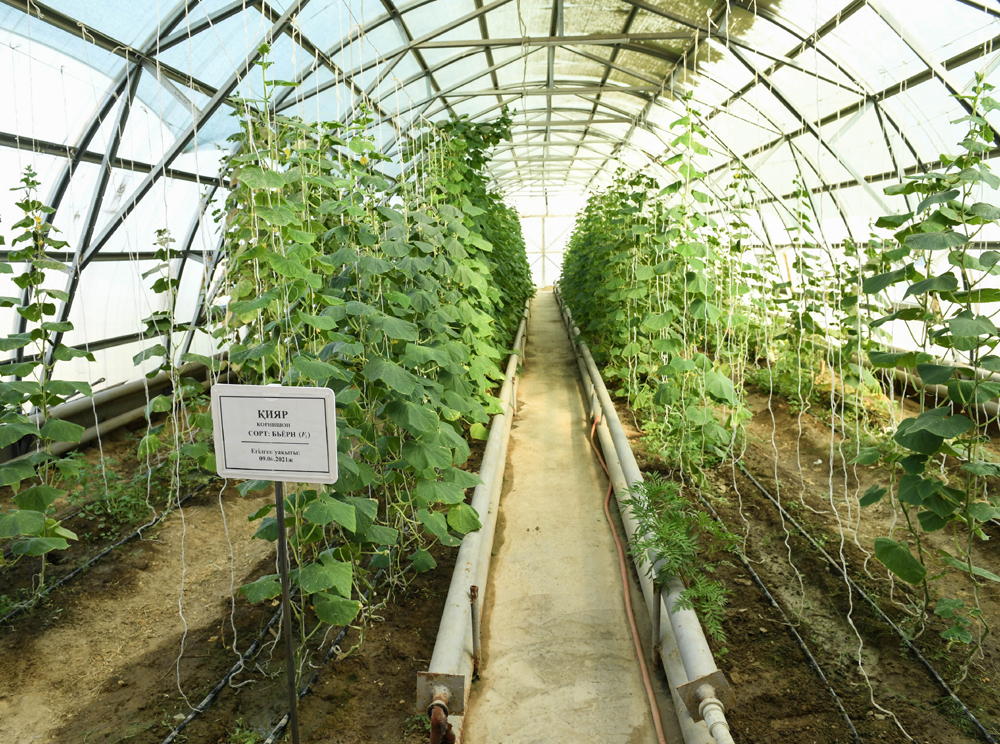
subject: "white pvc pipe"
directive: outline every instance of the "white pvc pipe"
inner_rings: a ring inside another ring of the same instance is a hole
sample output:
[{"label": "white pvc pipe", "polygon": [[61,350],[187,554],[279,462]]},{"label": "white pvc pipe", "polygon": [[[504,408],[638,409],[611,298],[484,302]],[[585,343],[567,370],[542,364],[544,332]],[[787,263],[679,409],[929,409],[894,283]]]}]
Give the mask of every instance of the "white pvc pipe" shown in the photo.
[{"label": "white pvc pipe", "polygon": [[[472,506],[479,515],[482,528],[465,535],[460,547],[428,670],[430,674],[464,676],[463,700],[448,700],[451,710],[464,709],[468,701],[473,670],[473,649],[470,586],[479,586],[479,597],[482,604],[486,588],[507,450],[514,412],[514,400],[518,362],[522,355],[529,311],[526,303],[524,315],[515,337],[514,349],[508,361],[504,382],[498,398],[505,412],[493,416],[479,474],[482,481],[473,491]],[[457,743],[461,741],[464,715],[449,715]]]},{"label": "white pvc pipe", "polygon": [[[669,617],[669,623],[661,622],[660,633],[661,655],[671,688],[677,714],[686,744],[732,744],[722,705],[714,696],[714,690],[707,684],[700,708],[702,716],[706,710],[712,717],[696,723],[676,691],[693,679],[698,679],[718,671],[696,614],[692,610],[673,612],[676,596],[672,602],[668,600],[665,614],[662,605],[660,615]],[[574,326],[571,314],[556,289],[556,296],[563,311],[563,318],[578,358],[585,386],[589,383],[603,414],[598,429],[629,544],[634,542],[637,524],[629,509],[622,504],[622,498],[644,480],[612,401],[586,343],[578,338],[580,331]],[[648,572],[648,559],[637,563],[637,572],[650,615],[655,618],[654,602],[663,602],[662,597],[656,594]],[[671,578],[668,585],[684,587],[677,578]]]}]

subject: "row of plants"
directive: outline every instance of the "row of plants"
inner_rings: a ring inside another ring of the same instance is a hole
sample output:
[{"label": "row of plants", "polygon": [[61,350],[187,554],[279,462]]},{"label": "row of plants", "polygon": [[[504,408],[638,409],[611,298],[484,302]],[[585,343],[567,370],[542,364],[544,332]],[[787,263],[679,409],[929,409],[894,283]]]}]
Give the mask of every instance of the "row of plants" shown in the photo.
[{"label": "row of plants", "polygon": [[[405,583],[409,572],[434,568],[433,545],[457,546],[465,533],[480,527],[478,515],[465,501],[466,491],[481,481],[466,468],[471,439],[485,439],[490,414],[502,410],[490,391],[503,379],[501,368],[533,288],[517,215],[490,188],[485,172],[489,148],[511,135],[507,115],[488,125],[462,119],[424,129],[403,147],[403,174],[395,180],[382,174],[381,165],[388,160],[370,135],[375,120],[365,111],[347,128],[337,122],[312,123],[268,113],[271,94],[282,82],[267,80],[267,58],[258,68],[264,79],[264,99],[240,102],[240,130],[222,174],[233,186],[216,217],[226,237],[219,298],[202,330],[177,321],[177,254],[168,230],[158,232],[155,266],[144,275],[162,299],[161,309],[142,321],[153,340],[133,360],[170,375],[170,392],[148,401],[148,423],[137,449],[142,460],[159,464],[166,477],[159,486],[175,493],[190,469],[214,470],[210,415],[202,382],[183,376],[183,365],[198,361],[217,372],[224,364],[240,383],[327,386],[337,393],[340,481],[330,488],[288,487],[285,524],[278,526],[269,506],[249,516],[260,523],[256,537],[274,541],[281,526],[289,531],[302,669],[306,644],[331,626],[354,622],[362,608],[358,599],[381,569],[392,587]],[[1,484],[13,487],[17,509],[0,516],[0,538],[13,538],[16,554],[37,555],[66,548],[75,537],[51,518],[52,504],[67,491],[55,487],[54,473],[68,472],[79,459],[51,457],[46,442],[79,439],[83,428],[47,417],[47,409],[74,393],[92,394],[87,384],[54,380],[54,363],[81,354],[54,340],[73,326],[48,322],[63,294],[41,289],[7,301],[29,320],[29,333],[4,340],[3,351],[35,343],[38,361],[4,368],[4,374],[35,379],[4,383],[3,445],[31,435],[40,443],[35,454],[0,466]],[[51,211],[33,196],[39,184],[26,175],[23,230],[30,247],[10,257],[24,268],[24,286],[41,288],[45,269],[65,269],[44,256],[46,251],[65,248],[44,216]],[[180,355],[172,339],[191,330],[208,333],[223,356]],[[281,589],[275,574],[241,588],[251,603],[275,598]],[[271,485],[253,480],[238,485],[244,495]],[[42,411],[33,417],[24,414],[30,404]]]},{"label": "row of plants", "polygon": [[[784,395],[800,415],[810,409],[827,418],[840,437],[841,456],[856,466],[885,463],[889,482],[852,496],[864,508],[887,499],[900,522],[874,541],[873,553],[892,575],[922,590],[911,610],[917,630],[934,614],[946,618],[945,641],[968,645],[964,669],[991,632],[980,606],[980,584],[1000,577],[973,561],[974,541],[986,539],[983,523],[1000,515],[1000,502],[993,484],[1000,468],[987,446],[998,416],[978,407],[1000,396],[999,363],[991,353],[1000,340],[995,322],[1000,293],[991,277],[1000,274],[998,255],[981,242],[1000,217],[988,194],[1000,186],[984,157],[994,146],[994,134],[983,115],[997,107],[981,77],[972,94],[962,97],[972,109],[958,156],[942,156],[943,167],[886,189],[888,195],[915,195],[917,209],[877,220],[870,241],[831,248],[819,233],[812,195],[800,173],[788,216],[791,245],[777,250],[764,235],[752,233],[747,218],[755,199],[752,176],[739,170],[722,196],[703,193],[696,158],[707,153],[706,131],[688,101],[685,115],[673,124],[672,158],[667,161],[682,178],[664,187],[644,175],[621,173],[607,190],[592,197],[579,217],[566,257],[559,287],[605,374],[642,422],[646,445],[679,476],[698,482],[705,467],[742,454],[746,384]],[[658,506],[641,510],[660,550],[688,552],[670,568],[688,581],[690,599],[710,630],[716,631],[720,592],[706,602],[700,557],[725,541],[707,531],[698,518],[665,520],[663,484],[656,484]],[[920,399],[920,415],[904,418],[893,400],[893,379],[884,373],[896,367],[910,371],[911,386],[940,385],[947,387],[946,400]],[[965,573],[974,588],[970,602],[931,584],[955,571]],[[888,330],[910,333],[916,352],[894,349]],[[929,532],[949,532],[949,541],[928,540]]]},{"label": "row of plants", "polygon": [[[533,289],[518,217],[490,188],[485,169],[490,148],[511,135],[507,113],[489,125],[461,119],[426,127],[402,146],[403,173],[394,181],[378,169],[389,158],[372,139],[373,115],[363,109],[349,126],[268,114],[272,94],[283,82],[267,80],[268,61],[260,63],[263,99],[243,102],[239,133],[232,138],[235,154],[223,173],[233,186],[218,217],[224,230],[227,259],[222,292],[228,302],[215,308],[214,335],[228,350],[229,368],[245,383],[330,387],[336,393],[339,481],[331,487],[287,486],[284,525],[278,525],[270,504],[249,517],[260,524],[255,537],[275,542],[280,528],[288,530],[300,670],[308,661],[307,645],[330,627],[350,624],[362,610],[360,598],[380,570],[389,587],[404,585],[412,573],[434,568],[433,545],[457,546],[465,533],[480,528],[479,515],[466,502],[466,491],[482,481],[467,469],[471,439],[485,439],[490,415],[503,410],[491,393],[503,379],[502,367]],[[240,590],[253,603],[279,595],[278,575],[267,575]],[[242,493],[265,489],[269,483],[251,480],[238,486]]]},{"label": "row of plants", "polygon": [[[608,382],[641,421],[645,445],[674,471],[701,483],[705,467],[730,455],[738,445],[739,425],[749,416],[741,382],[748,364],[767,351],[764,329],[775,307],[767,283],[774,279],[774,257],[753,248],[744,215],[750,204],[749,179],[741,172],[724,198],[728,218],[721,224],[706,214],[716,201],[700,188],[696,158],[707,153],[706,134],[687,98],[685,115],[672,123],[674,154],[667,162],[683,177],[664,187],[646,175],[619,172],[610,188],[593,196],[578,219],[564,261],[559,288]],[[683,477],[672,479],[653,479],[634,494],[630,504],[648,540],[632,546],[640,555],[650,550],[666,559],[655,581],[662,584],[669,575],[678,575],[687,583],[682,606],[694,606],[709,633],[722,641],[722,617],[728,589],[712,578],[714,565],[703,558],[713,549],[731,546],[731,539],[681,496]]]}]

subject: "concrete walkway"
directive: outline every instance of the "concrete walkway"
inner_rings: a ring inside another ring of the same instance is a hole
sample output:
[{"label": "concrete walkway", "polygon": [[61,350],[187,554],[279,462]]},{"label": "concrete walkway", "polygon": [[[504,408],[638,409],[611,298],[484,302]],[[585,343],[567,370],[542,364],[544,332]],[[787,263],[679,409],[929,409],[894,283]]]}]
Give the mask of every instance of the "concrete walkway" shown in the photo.
[{"label": "concrete walkway", "polygon": [[463,739],[468,744],[634,744],[655,742],[655,735],[624,608],[616,549],[602,510],[607,481],[587,440],[587,418],[581,397],[575,360],[552,291],[540,291],[533,301],[526,356],[507,469],[511,483],[502,500],[484,620],[485,674],[474,687]]}]

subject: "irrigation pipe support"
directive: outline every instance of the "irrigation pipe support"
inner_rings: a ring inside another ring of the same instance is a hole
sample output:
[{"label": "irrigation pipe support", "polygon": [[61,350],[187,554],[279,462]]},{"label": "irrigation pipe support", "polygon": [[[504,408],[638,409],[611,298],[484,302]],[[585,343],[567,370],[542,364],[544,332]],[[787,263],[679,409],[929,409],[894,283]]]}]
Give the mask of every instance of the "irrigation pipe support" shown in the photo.
[{"label": "irrigation pipe support", "polygon": [[474,625],[478,625],[485,594],[512,422],[515,415],[518,365],[524,354],[530,303],[526,302],[523,316],[514,339],[499,397],[503,412],[493,416],[479,474],[482,483],[475,488],[471,504],[480,517],[482,529],[466,534],[461,544],[428,670],[417,674],[416,712],[431,717],[431,744],[460,742],[471,682],[477,665],[478,638],[474,638]]},{"label": "irrigation pipe support", "polygon": [[[686,744],[734,744],[724,712],[735,707],[735,702],[730,685],[716,665],[697,615],[691,610],[676,609],[677,600],[684,587],[678,578],[669,578],[666,597],[656,591],[648,568],[650,563],[656,568],[654,557],[648,555],[646,560],[635,562],[640,584],[654,628],[661,661],[670,683],[671,693],[680,727]],[[587,398],[592,403],[593,413],[602,412],[597,427],[628,541],[634,544],[638,525],[623,498],[644,480],[614,405],[591,354],[556,286],[555,292],[580,370]]]}]

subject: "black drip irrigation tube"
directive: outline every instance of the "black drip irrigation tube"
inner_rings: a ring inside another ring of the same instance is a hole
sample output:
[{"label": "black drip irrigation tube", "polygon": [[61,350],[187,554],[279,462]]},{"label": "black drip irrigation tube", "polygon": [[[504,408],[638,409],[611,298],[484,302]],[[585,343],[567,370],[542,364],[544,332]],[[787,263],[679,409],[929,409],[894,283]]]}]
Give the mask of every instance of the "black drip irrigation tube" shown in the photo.
[{"label": "black drip irrigation tube", "polygon": [[[819,664],[781,606],[775,599],[751,565],[742,551],[736,550],[736,554],[745,569],[750,575],[756,585],[766,598],[771,606],[779,613],[787,630],[792,636],[803,653],[812,669],[827,689],[850,731],[855,744],[863,744],[857,731],[839,696],[827,678]],[[725,523],[710,503],[699,491],[698,496],[702,504],[709,510],[716,521],[725,528]]]},{"label": "black drip irrigation tube", "polygon": [[802,535],[827,561],[848,584],[852,590],[856,591],[885,623],[895,632],[914,656],[918,659],[945,694],[961,707],[962,711],[988,744],[999,744],[996,740],[966,705],[955,693],[933,666],[875,601],[847,574],[843,566],[832,557],[825,550],[781,505],[751,473],[741,463],[737,463],[740,469],[762,494],[774,504],[784,518],[792,524]]},{"label": "black drip irrigation tube", "polygon": [[[322,669],[332,658],[339,644],[345,636],[349,626],[345,625],[341,629],[337,636],[331,644],[328,651],[307,682],[298,692],[297,696],[300,701],[310,692],[312,687],[318,679]],[[290,711],[284,714],[262,744],[274,744],[284,732],[290,720]],[[372,583],[362,596],[367,601],[373,587],[379,580],[384,572],[384,568],[378,571]]]},{"label": "black drip irrigation tube", "polygon": [[[173,744],[184,729],[202,714],[208,711],[228,682],[245,667],[248,659],[255,654],[262,645],[267,634],[280,618],[283,610],[278,608],[250,646],[206,696],[170,733],[160,744]],[[349,626],[343,626],[331,644],[325,656],[303,688],[298,693],[298,699],[302,699],[310,690],[317,680],[321,669],[333,656],[337,647],[345,636]],[[287,711],[272,730],[265,744],[272,744],[283,733],[289,722],[289,714]],[[384,569],[380,569],[375,576],[374,583],[382,576]],[[371,590],[369,587],[362,596],[366,600]]]},{"label": "black drip irrigation tube", "polygon": [[242,654],[240,658],[198,705],[194,707],[185,719],[181,721],[163,741],[162,744],[171,744],[180,733],[184,729],[201,714],[208,710],[216,698],[232,677],[244,668],[246,662],[261,646],[267,633],[280,618],[282,611],[280,607],[270,619],[247,650]]},{"label": "black drip irrigation tube", "polygon": [[[26,603],[19,606],[0,618],[0,627],[6,624],[12,619],[25,611],[56,589],[62,586],[93,565],[114,550],[140,536],[142,532],[155,526],[175,510],[171,508],[165,510],[148,522],[142,525],[133,532],[107,547],[88,561],[54,583],[48,586],[33,599],[30,604]],[[209,484],[202,484],[178,501],[175,507],[179,507],[203,490]]]}]

